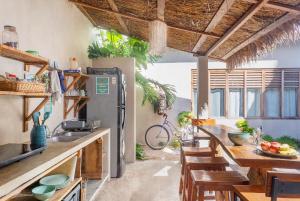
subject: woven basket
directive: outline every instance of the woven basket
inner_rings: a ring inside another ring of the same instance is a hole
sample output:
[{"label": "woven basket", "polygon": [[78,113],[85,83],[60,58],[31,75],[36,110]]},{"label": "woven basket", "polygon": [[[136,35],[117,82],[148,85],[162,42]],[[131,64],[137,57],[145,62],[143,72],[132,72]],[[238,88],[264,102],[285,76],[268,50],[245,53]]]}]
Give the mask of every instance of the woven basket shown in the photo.
[{"label": "woven basket", "polygon": [[24,82],[16,81],[7,80],[3,81],[0,81],[0,90],[3,91],[8,91],[23,92],[40,93],[44,93],[46,89],[46,88],[45,84],[41,83]]}]

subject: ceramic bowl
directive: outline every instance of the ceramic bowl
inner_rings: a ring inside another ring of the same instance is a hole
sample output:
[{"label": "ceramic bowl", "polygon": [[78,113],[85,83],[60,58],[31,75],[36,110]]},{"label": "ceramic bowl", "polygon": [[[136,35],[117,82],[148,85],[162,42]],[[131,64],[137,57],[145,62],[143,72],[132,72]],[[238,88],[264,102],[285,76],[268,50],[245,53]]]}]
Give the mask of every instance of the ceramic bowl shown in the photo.
[{"label": "ceramic bowl", "polygon": [[68,185],[70,181],[70,177],[66,175],[62,174],[57,174],[53,175],[47,176],[43,178],[38,182],[42,185],[49,186],[53,186],[57,189],[61,189]]},{"label": "ceramic bowl", "polygon": [[237,131],[238,132],[230,132],[229,131],[228,136],[232,143],[234,143],[235,146],[240,146],[246,144],[250,143],[249,142],[249,139],[251,135],[249,133],[245,133]]},{"label": "ceramic bowl", "polygon": [[33,187],[32,192],[33,196],[37,199],[43,201],[47,200],[54,195],[54,194],[56,190],[57,189],[53,186],[38,186],[34,188]]}]

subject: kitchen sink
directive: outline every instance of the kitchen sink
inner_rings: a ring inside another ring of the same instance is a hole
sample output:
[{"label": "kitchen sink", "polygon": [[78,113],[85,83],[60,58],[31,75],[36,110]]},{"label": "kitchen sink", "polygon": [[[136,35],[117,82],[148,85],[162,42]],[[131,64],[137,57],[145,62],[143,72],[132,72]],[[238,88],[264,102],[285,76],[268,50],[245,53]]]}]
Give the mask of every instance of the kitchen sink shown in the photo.
[{"label": "kitchen sink", "polygon": [[73,137],[83,137],[87,135],[91,134],[91,132],[65,132],[67,133],[63,133],[62,136]]},{"label": "kitchen sink", "polygon": [[74,141],[80,138],[80,137],[61,136],[53,136],[55,137],[51,137],[50,140],[52,142],[69,142]]},{"label": "kitchen sink", "polygon": [[92,133],[90,132],[64,132],[62,133],[61,133],[57,135],[50,138],[50,141],[53,142],[69,142],[74,141],[90,134]]}]

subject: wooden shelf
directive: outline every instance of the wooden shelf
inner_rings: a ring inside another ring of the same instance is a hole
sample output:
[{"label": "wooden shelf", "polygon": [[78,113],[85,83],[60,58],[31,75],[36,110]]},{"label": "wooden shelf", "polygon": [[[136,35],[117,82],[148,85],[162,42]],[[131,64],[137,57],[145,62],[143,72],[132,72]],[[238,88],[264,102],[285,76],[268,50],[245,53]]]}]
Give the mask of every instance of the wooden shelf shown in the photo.
[{"label": "wooden shelf", "polygon": [[51,96],[51,93],[34,93],[22,92],[6,91],[0,91],[0,95],[6,95],[17,96],[21,96],[35,98],[40,98],[47,97]]},{"label": "wooden shelf", "polygon": [[65,96],[64,95],[65,99],[70,99],[74,100],[79,99],[89,99],[89,97],[85,96]]},{"label": "wooden shelf", "polygon": [[[46,201],[60,201],[68,195],[74,188],[75,187],[82,181],[82,178],[75,178],[74,181],[71,182],[64,188],[56,191],[54,195]],[[31,188],[26,188],[28,189],[25,189],[18,195],[12,199],[10,200],[13,201],[36,201],[36,197],[35,199],[31,192]]]},{"label": "wooden shelf", "polygon": [[[4,95],[23,96],[24,101],[23,108],[24,113],[23,116],[23,130],[25,133],[28,129],[28,121],[31,120],[32,116],[33,113],[39,111],[47,102],[49,100],[50,94],[46,93],[30,93],[20,92],[4,91],[0,91],[0,95]],[[39,69],[36,74],[38,76],[42,74],[45,70],[49,69],[49,65],[48,59],[44,58],[40,56],[36,56],[26,52],[4,45],[0,45],[0,56],[18,61],[24,63],[24,71],[29,71],[30,65],[34,65],[38,67],[39,67]],[[44,99],[33,111],[33,112],[29,114],[28,107],[29,109],[29,102],[28,98],[44,98]]]},{"label": "wooden shelf", "polygon": [[73,189],[75,187],[81,182],[82,178],[75,178],[74,181],[72,181],[69,185],[62,189],[57,191],[53,197],[52,197],[48,200],[46,201],[59,201],[61,200],[69,194]]},{"label": "wooden shelf", "polygon": [[[73,108],[74,112],[74,117],[76,117],[76,115],[87,103],[89,99],[89,97],[85,96],[64,96],[64,119],[66,119],[68,115],[72,110]],[[65,82],[66,89],[66,93],[70,90],[75,88],[80,89],[84,86],[86,82],[89,77],[88,75],[80,73],[64,73],[65,77],[66,77]],[[74,102],[69,108],[68,105],[70,100],[73,100]],[[72,80],[70,84],[68,86],[68,78],[70,78],[70,76]]]},{"label": "wooden shelf", "polygon": [[66,76],[75,77],[79,77],[86,78],[86,79],[90,77],[86,74],[82,73],[72,73],[64,72],[65,77]]},{"label": "wooden shelf", "polygon": [[30,64],[39,65],[47,65],[48,63],[48,59],[38,56],[33,55],[28,53],[24,51],[19,50],[5,45],[0,45],[0,56],[16,60],[24,63],[30,65]]}]

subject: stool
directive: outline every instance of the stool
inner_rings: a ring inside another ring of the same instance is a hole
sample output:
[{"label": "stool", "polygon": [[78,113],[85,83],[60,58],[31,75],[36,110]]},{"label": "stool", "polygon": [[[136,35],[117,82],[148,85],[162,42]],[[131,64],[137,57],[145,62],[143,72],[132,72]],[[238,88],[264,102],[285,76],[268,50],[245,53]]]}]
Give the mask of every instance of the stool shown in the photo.
[{"label": "stool", "polygon": [[201,148],[197,147],[181,147],[181,163],[185,162],[184,161],[184,156],[188,156],[205,157],[214,156],[214,154],[211,149],[210,147],[205,147]]},{"label": "stool", "polygon": [[[236,171],[214,171],[196,170],[192,170],[190,171],[191,177],[191,182],[189,182],[188,187],[191,191],[191,199],[187,201],[203,201],[208,198],[204,196],[204,192],[207,191],[222,191],[220,192],[227,191],[233,191],[233,185],[246,185],[249,183],[247,178],[246,178]],[[210,196],[209,199],[211,199]]]},{"label": "stool", "polygon": [[183,196],[183,200],[187,200],[188,195],[192,192],[188,192],[188,185],[190,178],[190,170],[213,170],[217,171],[217,170],[221,171],[225,171],[227,165],[228,166],[230,165],[229,164],[225,158],[221,157],[201,157],[185,156],[184,161],[184,165],[182,165],[180,182],[179,193],[183,193],[182,198]]}]

